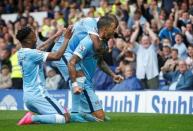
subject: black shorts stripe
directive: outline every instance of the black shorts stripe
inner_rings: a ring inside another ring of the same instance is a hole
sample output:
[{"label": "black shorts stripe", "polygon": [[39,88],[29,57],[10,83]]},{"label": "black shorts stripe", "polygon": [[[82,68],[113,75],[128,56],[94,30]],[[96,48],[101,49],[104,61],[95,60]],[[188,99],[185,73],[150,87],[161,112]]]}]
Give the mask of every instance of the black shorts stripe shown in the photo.
[{"label": "black shorts stripe", "polygon": [[45,98],[54,108],[60,115],[63,115],[62,111],[58,108],[56,104],[48,97],[46,96]]},{"label": "black shorts stripe", "polygon": [[63,54],[62,59],[67,66],[68,62],[65,56]]},{"label": "black shorts stripe", "polygon": [[94,109],[92,103],[86,90],[83,90],[84,94],[89,105],[89,106],[90,109],[92,114],[94,111]]}]

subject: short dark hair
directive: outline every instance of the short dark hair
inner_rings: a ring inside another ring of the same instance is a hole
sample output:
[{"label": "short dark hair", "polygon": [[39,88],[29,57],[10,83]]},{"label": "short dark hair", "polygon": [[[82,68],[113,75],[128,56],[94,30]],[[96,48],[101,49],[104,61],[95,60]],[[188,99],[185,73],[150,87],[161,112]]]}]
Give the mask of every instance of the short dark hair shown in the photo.
[{"label": "short dark hair", "polygon": [[171,51],[175,51],[178,55],[178,49],[174,48],[172,48]]},{"label": "short dark hair", "polygon": [[21,28],[23,29],[18,30],[17,35],[16,33],[16,37],[22,44],[23,39],[24,41],[25,39],[32,31],[31,27],[27,26],[25,27]]},{"label": "short dark hair", "polygon": [[193,48],[193,45],[189,44],[191,45],[188,45],[188,49],[189,47]]},{"label": "short dark hair", "polygon": [[106,15],[101,17],[97,23],[97,28],[100,29],[106,27],[110,27],[112,23],[114,23],[116,27],[117,27],[119,23],[118,20],[115,15],[109,14]]},{"label": "short dark hair", "polygon": [[175,36],[178,35],[182,37],[180,38],[183,38],[183,34],[178,32],[178,34],[177,32]]}]

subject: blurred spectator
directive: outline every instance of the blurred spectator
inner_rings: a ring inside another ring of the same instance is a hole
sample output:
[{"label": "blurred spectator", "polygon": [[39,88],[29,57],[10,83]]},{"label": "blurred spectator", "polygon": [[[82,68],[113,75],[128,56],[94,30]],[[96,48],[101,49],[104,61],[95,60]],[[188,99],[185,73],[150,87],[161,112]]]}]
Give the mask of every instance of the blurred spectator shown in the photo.
[{"label": "blurred spectator", "polygon": [[57,26],[62,26],[63,28],[66,24],[64,20],[63,15],[61,12],[57,11],[56,13],[55,11],[54,17],[57,24]]},{"label": "blurred spectator", "polygon": [[100,3],[98,10],[97,8],[97,12],[98,16],[103,16],[107,13],[110,13],[111,9],[108,4],[108,0],[100,0],[100,1],[99,5]]},{"label": "blurred spectator", "polygon": [[166,0],[162,0],[162,3],[161,1],[162,4],[161,6],[165,11],[168,16],[171,12],[171,9],[174,7],[173,2],[173,0],[168,0],[170,1]]},{"label": "blurred spectator", "polygon": [[131,64],[135,67],[136,65],[136,58],[135,54],[131,49],[126,46],[125,47],[119,55],[118,58],[117,58],[119,62],[122,61],[126,61]]},{"label": "blurred spectator", "polygon": [[145,27],[144,26],[147,21],[146,20],[142,15],[141,11],[136,9],[136,12],[135,10],[134,15],[129,18],[128,23],[128,27],[131,29],[133,29],[136,21],[139,21],[141,27]]},{"label": "blurred spectator", "polygon": [[189,45],[188,50],[188,57],[186,59],[186,63],[188,67],[188,69],[192,70],[193,72],[193,45]]},{"label": "blurred spectator", "polygon": [[171,20],[167,20],[166,23],[166,27],[163,28],[159,33],[159,37],[162,41],[163,38],[166,38],[170,40],[172,44],[172,47],[175,43],[175,37],[176,33],[180,33],[181,32],[178,28],[173,26],[173,21]]},{"label": "blurred spectator", "polygon": [[172,72],[177,70],[178,68],[178,64],[179,60],[178,55],[178,50],[174,48],[172,49],[171,50],[171,58],[167,59],[167,60],[163,66],[161,67],[161,71],[164,72]]},{"label": "blurred spectator", "polygon": [[48,66],[46,69],[46,73],[47,71],[46,76],[47,74],[46,83],[46,88],[49,90],[54,90],[58,89],[59,83],[61,79],[61,76],[59,74],[58,75],[54,69]]},{"label": "blurred spectator", "polygon": [[2,66],[0,74],[0,89],[3,89],[12,87],[12,83],[10,74],[10,70],[9,70],[8,66],[4,65],[5,66]]},{"label": "blurred spectator", "polygon": [[83,18],[84,15],[83,15],[82,11],[77,9],[76,7],[76,3],[75,3],[71,5],[70,12],[68,18],[68,23],[69,25],[73,24],[81,18]]},{"label": "blurred spectator", "polygon": [[115,41],[115,46],[112,51],[112,53],[113,63],[117,66],[119,63],[119,57],[118,57],[121,52],[124,48],[125,47],[125,43],[123,39],[119,38],[118,37]]},{"label": "blurred spectator", "polygon": [[87,17],[96,17],[97,15],[96,11],[96,7],[92,6],[91,8],[90,6],[88,13],[87,12]]},{"label": "blurred spectator", "polygon": [[142,11],[143,15],[146,19],[146,21],[147,19],[149,23],[154,17],[154,13],[156,12],[159,13],[160,12],[160,8],[158,6],[158,1],[156,0],[151,0],[150,3],[151,4],[146,5],[148,4],[143,4],[142,7]]},{"label": "blurred spectator", "polygon": [[192,90],[193,88],[193,76],[192,71],[188,70],[188,68],[186,62],[184,60],[180,60],[178,64],[179,64],[179,70],[178,70],[174,72],[164,73],[164,78],[172,83],[168,86],[170,87],[166,87],[163,89],[174,90]]},{"label": "blurred spectator", "polygon": [[7,65],[11,70],[11,63],[9,59],[9,58],[11,54],[11,46],[5,44],[4,40],[0,38],[0,67],[3,65]]},{"label": "blurred spectator", "polygon": [[115,85],[112,89],[112,91],[122,91],[137,90],[141,90],[143,89],[141,85],[140,80],[136,78],[135,74],[135,70],[134,69],[131,65],[127,65],[124,69],[123,75],[125,79],[124,80],[124,81],[120,83]]},{"label": "blurred spectator", "polygon": [[108,42],[108,52],[105,52],[104,57],[104,59],[109,66],[113,66],[116,64],[114,64],[112,55],[113,49],[115,43],[113,39],[110,39]]},{"label": "blurred spectator", "polygon": [[13,45],[12,50],[12,54],[10,58],[11,65],[12,69],[11,67],[11,73],[12,85],[14,89],[22,89],[23,87],[22,72],[22,70],[18,62],[18,53],[15,45],[14,47]]},{"label": "blurred spectator", "polygon": [[185,37],[188,43],[189,44],[193,45],[193,33],[192,24],[190,23],[189,22],[186,26],[186,28],[182,28],[182,30],[185,35]]},{"label": "blurred spectator", "polygon": [[168,39],[164,39],[162,40],[162,44],[163,48],[162,46],[162,51],[159,51],[158,56],[158,61],[159,71],[160,69],[171,56],[171,47],[170,43]]},{"label": "blurred spectator", "polygon": [[46,18],[42,21],[44,21],[41,29],[41,34],[43,37],[47,37],[49,32],[51,31],[51,22],[50,18]]},{"label": "blurred spectator", "polygon": [[177,49],[178,49],[178,55],[180,59],[185,60],[187,57],[187,49],[185,43],[184,45],[182,34],[177,33],[175,37],[175,42],[176,42],[174,46],[173,47]]},{"label": "blurred spectator", "polygon": [[182,27],[186,27],[187,24],[192,22],[190,21],[192,20],[190,20],[188,12],[183,12],[182,15],[182,17],[178,19],[177,23],[177,27],[180,29],[182,29]]}]

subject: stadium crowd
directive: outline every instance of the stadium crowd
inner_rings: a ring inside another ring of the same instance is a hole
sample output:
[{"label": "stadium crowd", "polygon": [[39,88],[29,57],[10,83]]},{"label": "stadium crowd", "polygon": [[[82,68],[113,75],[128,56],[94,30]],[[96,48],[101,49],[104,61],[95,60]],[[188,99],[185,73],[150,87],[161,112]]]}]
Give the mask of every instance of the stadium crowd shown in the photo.
[{"label": "stadium crowd", "polygon": [[[20,0],[2,0],[0,3],[0,14],[18,13],[17,20],[6,22],[0,17],[0,89],[8,88],[15,89],[22,89],[22,76],[21,69],[18,62],[17,55],[17,50],[21,47],[15,35],[18,30],[25,26],[31,26],[38,36],[37,44],[40,44],[55,33],[60,28],[74,23],[84,17],[98,17],[103,16],[107,13],[111,13],[116,15],[119,21],[119,27],[114,38],[108,41],[108,50],[106,54],[104,54],[104,58],[107,63],[117,74],[121,74],[125,79],[122,83],[118,84],[113,83],[112,79],[100,70],[97,69],[93,81],[96,85],[96,90],[112,90],[114,91],[137,90],[151,89],[156,90],[193,90],[193,31],[192,27],[193,19],[193,0],[118,0],[112,0],[110,1],[104,0],[28,0],[24,1]],[[47,89],[55,89],[68,88],[68,84],[61,76],[51,62],[44,65],[46,74],[46,85]],[[43,23],[41,26],[29,13],[39,11],[47,11],[47,17],[43,19]],[[89,8],[86,13],[82,10]],[[135,7],[133,12],[130,7]]]}]

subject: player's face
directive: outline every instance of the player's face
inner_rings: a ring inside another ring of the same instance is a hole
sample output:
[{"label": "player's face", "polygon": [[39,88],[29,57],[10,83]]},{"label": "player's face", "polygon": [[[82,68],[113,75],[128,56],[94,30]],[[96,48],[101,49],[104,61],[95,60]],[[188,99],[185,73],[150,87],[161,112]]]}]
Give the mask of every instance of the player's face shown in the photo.
[{"label": "player's face", "polygon": [[112,24],[110,27],[105,29],[104,38],[104,39],[109,40],[109,39],[114,37],[115,31],[117,28],[115,24]]}]

